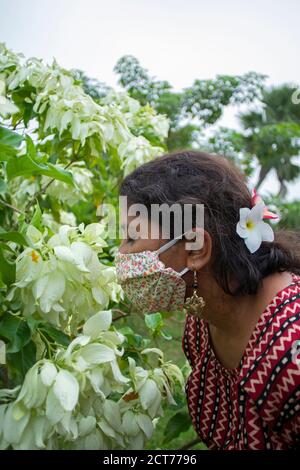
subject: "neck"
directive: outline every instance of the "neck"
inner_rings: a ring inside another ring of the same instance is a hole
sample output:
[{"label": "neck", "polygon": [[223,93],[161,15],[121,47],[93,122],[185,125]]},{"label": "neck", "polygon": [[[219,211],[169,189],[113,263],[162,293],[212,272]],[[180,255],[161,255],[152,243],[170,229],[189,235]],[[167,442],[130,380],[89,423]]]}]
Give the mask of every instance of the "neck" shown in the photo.
[{"label": "neck", "polygon": [[263,312],[276,294],[282,289],[291,283],[292,279],[291,275],[287,272],[275,273],[265,278],[259,287],[258,292],[254,295],[248,295],[236,297],[227,295],[216,285],[215,281],[206,277],[206,281],[200,284],[199,294],[203,296],[206,302],[203,312],[203,317],[208,323],[211,341],[216,355],[222,365],[228,368],[234,369],[239,366],[242,357],[255,327]]},{"label": "neck", "polygon": [[223,291],[213,278],[205,273],[200,273],[199,286],[200,284],[199,293],[204,299],[206,303],[203,313],[203,318],[215,329],[222,335],[235,338],[240,337],[247,336],[250,330],[252,331],[263,312],[274,296],[282,289],[291,283],[292,279],[290,273],[286,272],[272,274],[263,279],[256,294],[235,297],[227,294]]}]

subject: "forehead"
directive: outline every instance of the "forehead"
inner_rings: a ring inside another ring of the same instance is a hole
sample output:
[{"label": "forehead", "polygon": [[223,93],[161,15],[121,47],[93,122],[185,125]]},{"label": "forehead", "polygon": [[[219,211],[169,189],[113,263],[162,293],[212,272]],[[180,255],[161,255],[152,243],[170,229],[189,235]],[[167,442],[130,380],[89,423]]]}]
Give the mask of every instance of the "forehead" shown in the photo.
[{"label": "forehead", "polygon": [[170,235],[166,234],[164,237],[162,229],[158,221],[153,218],[151,218],[151,214],[145,214],[129,215],[126,210],[122,210],[120,214],[120,232],[121,238],[127,238],[127,237],[147,240],[162,239],[168,239]]}]

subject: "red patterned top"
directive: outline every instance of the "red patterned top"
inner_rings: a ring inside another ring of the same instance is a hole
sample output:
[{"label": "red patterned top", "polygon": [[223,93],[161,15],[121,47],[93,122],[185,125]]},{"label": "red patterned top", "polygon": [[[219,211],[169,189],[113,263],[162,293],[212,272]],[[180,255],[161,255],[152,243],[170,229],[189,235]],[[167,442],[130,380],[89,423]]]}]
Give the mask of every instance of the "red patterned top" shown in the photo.
[{"label": "red patterned top", "polygon": [[221,365],[215,355],[211,344],[207,322],[191,315],[187,315],[182,343],[183,349],[192,369],[186,385],[186,391],[189,411],[195,430],[210,449],[239,450],[285,449],[300,448],[300,277],[291,272],[293,278],[291,284],[278,292],[263,312],[251,336],[238,368],[228,369]]}]

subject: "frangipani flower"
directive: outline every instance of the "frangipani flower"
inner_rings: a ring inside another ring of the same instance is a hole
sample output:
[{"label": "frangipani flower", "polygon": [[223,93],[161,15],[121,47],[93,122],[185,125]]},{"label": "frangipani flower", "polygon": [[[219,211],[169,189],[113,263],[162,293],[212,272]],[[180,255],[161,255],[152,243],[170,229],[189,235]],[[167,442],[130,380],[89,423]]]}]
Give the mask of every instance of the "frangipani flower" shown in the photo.
[{"label": "frangipani flower", "polygon": [[274,233],[272,227],[263,221],[265,210],[265,206],[263,202],[259,202],[250,209],[248,208],[240,208],[240,219],[236,226],[236,230],[239,236],[245,240],[245,243],[250,252],[253,253],[258,250],[263,240],[264,241],[270,242],[274,241]]},{"label": "frangipani flower", "polygon": [[[252,204],[252,207],[257,204],[259,203],[263,203],[264,204],[262,199],[261,196],[258,195],[256,190],[255,187],[252,191],[252,196],[251,200]],[[278,219],[278,215],[268,210],[267,206],[266,205],[264,208],[263,218],[266,219]]]}]

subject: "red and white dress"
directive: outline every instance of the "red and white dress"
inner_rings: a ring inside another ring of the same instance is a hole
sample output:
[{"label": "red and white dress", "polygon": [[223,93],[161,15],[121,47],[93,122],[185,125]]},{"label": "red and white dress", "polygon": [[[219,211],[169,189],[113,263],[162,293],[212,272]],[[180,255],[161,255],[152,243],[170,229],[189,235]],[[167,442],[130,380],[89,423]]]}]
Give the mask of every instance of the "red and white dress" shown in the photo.
[{"label": "red and white dress", "polygon": [[189,411],[195,430],[210,449],[238,450],[289,449],[300,449],[300,276],[291,273],[293,278],[291,284],[278,292],[263,312],[252,334],[238,368],[228,369],[221,365],[215,355],[211,344],[207,322],[191,315],[187,315],[182,343],[183,349],[192,369],[186,384],[186,391]]}]

